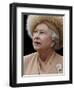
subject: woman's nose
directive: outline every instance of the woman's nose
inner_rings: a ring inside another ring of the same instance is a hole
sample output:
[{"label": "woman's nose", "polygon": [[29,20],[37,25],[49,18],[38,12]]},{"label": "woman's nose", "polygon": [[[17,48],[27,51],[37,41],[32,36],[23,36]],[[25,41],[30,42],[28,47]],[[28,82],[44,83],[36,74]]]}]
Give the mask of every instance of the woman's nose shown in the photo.
[{"label": "woman's nose", "polygon": [[37,38],[38,39],[40,35],[39,36],[39,32],[35,32],[37,33],[34,33],[34,38]]}]

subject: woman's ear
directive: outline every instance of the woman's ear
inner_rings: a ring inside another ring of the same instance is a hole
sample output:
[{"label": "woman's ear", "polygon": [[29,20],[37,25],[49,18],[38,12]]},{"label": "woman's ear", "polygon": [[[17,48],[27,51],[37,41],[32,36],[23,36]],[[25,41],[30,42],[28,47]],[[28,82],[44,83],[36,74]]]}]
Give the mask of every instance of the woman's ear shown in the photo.
[{"label": "woman's ear", "polygon": [[53,41],[51,44],[51,46],[52,48],[55,44]]}]

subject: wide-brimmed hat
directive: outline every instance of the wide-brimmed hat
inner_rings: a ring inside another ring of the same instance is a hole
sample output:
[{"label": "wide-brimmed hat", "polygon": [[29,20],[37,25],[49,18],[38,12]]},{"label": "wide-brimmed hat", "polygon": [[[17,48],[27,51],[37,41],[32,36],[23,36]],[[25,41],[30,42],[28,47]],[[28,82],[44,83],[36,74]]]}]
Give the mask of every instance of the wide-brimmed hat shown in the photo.
[{"label": "wide-brimmed hat", "polygon": [[52,16],[48,15],[50,16],[46,15],[29,15],[27,19],[26,28],[30,37],[32,36],[33,31],[37,25],[43,22],[48,22],[48,24],[49,28],[50,28],[55,32],[59,34],[59,47],[57,48],[61,48],[63,45],[63,16],[56,16],[50,15]]}]

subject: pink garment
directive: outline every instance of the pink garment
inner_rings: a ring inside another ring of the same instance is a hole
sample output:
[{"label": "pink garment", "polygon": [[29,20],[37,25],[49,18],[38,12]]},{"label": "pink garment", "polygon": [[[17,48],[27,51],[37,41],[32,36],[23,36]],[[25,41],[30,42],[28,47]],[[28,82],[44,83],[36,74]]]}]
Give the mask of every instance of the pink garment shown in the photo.
[{"label": "pink garment", "polygon": [[54,74],[63,73],[63,56],[60,55],[55,52],[54,51],[50,58],[49,57],[47,61],[46,59],[45,62],[41,60],[40,59],[38,53],[39,52],[35,52],[35,53],[30,54],[23,57],[23,75],[27,75],[38,74]]}]

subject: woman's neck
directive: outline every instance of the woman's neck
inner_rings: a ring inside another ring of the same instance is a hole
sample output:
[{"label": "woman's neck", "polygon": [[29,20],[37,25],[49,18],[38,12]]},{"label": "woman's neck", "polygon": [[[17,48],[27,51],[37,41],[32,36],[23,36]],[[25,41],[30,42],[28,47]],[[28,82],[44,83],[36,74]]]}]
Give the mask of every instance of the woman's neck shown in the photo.
[{"label": "woman's neck", "polygon": [[38,51],[39,56],[42,61],[46,61],[48,57],[50,58],[53,52],[52,48],[50,49],[42,50]]}]

